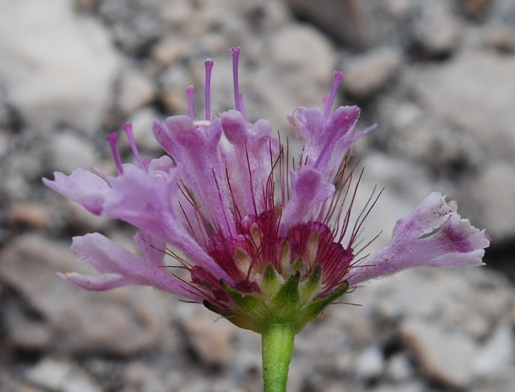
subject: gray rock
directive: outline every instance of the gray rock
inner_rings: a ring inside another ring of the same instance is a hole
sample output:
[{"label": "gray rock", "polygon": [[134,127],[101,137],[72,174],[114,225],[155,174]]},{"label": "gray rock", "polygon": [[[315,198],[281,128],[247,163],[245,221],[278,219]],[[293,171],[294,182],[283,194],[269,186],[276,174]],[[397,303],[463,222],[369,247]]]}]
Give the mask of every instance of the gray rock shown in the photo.
[{"label": "gray rock", "polygon": [[380,349],[376,344],[366,348],[359,354],[355,360],[354,367],[357,373],[361,378],[368,379],[380,376],[384,369],[384,360],[383,355]]},{"label": "gray rock", "polygon": [[512,198],[515,193],[515,181],[511,181],[515,172],[515,162],[493,162],[486,165],[477,177],[470,178],[466,183],[464,190],[471,196],[467,204],[474,206],[475,223],[483,227],[487,228],[488,232],[494,240],[503,240],[515,237],[515,223],[513,219],[515,215],[515,206]]},{"label": "gray rock", "polygon": [[373,39],[371,32],[367,25],[368,19],[367,6],[365,2],[330,0],[325,0],[314,2],[307,0],[288,0],[287,2],[294,13],[315,23],[323,29],[336,37],[341,41],[354,46],[370,45]]},{"label": "gray rock", "polygon": [[513,334],[512,326],[506,322],[501,322],[485,342],[478,348],[474,362],[474,373],[483,378],[495,379],[511,368],[515,358],[515,341]]},{"label": "gray rock", "polygon": [[401,64],[401,54],[396,50],[389,47],[382,47],[373,49],[360,56],[352,58],[348,63],[343,66],[345,77],[343,84],[344,89],[352,96],[359,99],[364,99],[377,92],[389,79],[393,77],[398,70]]},{"label": "gray rock", "polygon": [[59,133],[53,135],[47,146],[47,153],[50,157],[49,168],[53,170],[69,173],[78,168],[91,169],[98,165],[99,159],[99,153],[89,140],[81,137],[69,130],[66,132]]},{"label": "gray rock", "polygon": [[190,315],[182,321],[182,326],[185,332],[191,348],[198,356],[201,362],[209,366],[227,366],[231,359],[233,348],[231,342],[233,338],[236,327],[225,320],[218,320],[219,316],[210,313],[200,308],[201,312],[195,315]]},{"label": "gray rock", "polygon": [[386,373],[388,377],[397,382],[402,381],[406,381],[414,376],[414,370],[412,365],[405,354],[401,353],[402,354],[397,354],[389,358],[386,369]]},{"label": "gray rock", "polygon": [[31,382],[42,387],[47,388],[53,391],[60,391],[64,389],[67,379],[72,374],[73,364],[70,362],[59,361],[51,359],[44,359],[26,372],[26,378]]},{"label": "gray rock", "polygon": [[120,109],[124,114],[129,115],[143,106],[149,103],[155,98],[156,92],[156,88],[150,78],[142,72],[135,69],[129,69],[124,72],[120,82],[120,91],[118,101],[118,105]]},{"label": "gray rock", "polygon": [[51,391],[62,392],[101,392],[102,390],[99,385],[92,381],[90,377],[75,366],[70,361],[57,360],[49,358],[45,358],[28,370],[25,375],[26,379],[34,384],[42,387]]},{"label": "gray rock", "polygon": [[[42,321],[46,323],[50,337],[49,346],[63,352],[77,352],[82,353],[105,352],[120,355],[125,355],[151,348],[156,346],[161,317],[159,313],[160,309],[156,309],[148,304],[159,304],[151,290],[121,289],[102,294],[84,291],[58,279],[54,273],[72,270],[86,272],[85,267],[72,262],[74,257],[68,248],[34,235],[25,235],[13,241],[1,254],[0,275],[1,280],[20,293],[31,309],[39,315]],[[8,334],[12,336],[18,325],[12,325]],[[26,348],[31,341],[20,342],[21,338],[17,340]],[[31,320],[27,319],[24,325]]]},{"label": "gray rock", "polygon": [[[251,80],[251,88],[258,92],[262,101],[262,112],[253,114],[261,117],[265,112],[274,129],[280,129],[286,134],[291,130],[286,116],[292,114],[294,110],[300,106],[322,106],[322,98],[330,93],[332,79],[335,68],[335,55],[328,39],[312,27],[308,25],[290,24],[281,29],[269,39],[270,45],[262,50],[261,55],[268,59],[256,73],[245,76]],[[294,140],[293,136],[290,141]]]},{"label": "gray rock", "polygon": [[454,128],[456,133],[461,133],[460,139],[453,141],[464,148],[477,143],[479,147],[468,151],[481,153],[482,157],[471,159],[473,163],[480,160],[507,160],[511,162],[515,161],[515,136],[513,129],[515,114],[510,103],[515,100],[515,58],[499,55],[484,51],[463,52],[444,67],[423,69],[411,74],[409,82],[427,116],[437,118],[443,123]]},{"label": "gray rock", "polygon": [[413,352],[423,372],[429,377],[438,382],[454,388],[465,388],[471,383],[473,375],[473,356],[475,352],[475,345],[472,339],[460,333],[451,333],[434,325],[429,324],[416,321],[407,321],[401,325],[400,332],[402,338],[405,343]]},{"label": "gray rock", "polygon": [[72,0],[59,0],[46,5],[34,0],[25,0],[14,2],[2,0],[0,6],[3,11],[0,16],[0,78],[5,86],[7,94],[7,100],[21,112],[26,122],[39,130],[49,128],[58,123],[64,123],[89,134],[98,129],[111,101],[111,91],[119,64],[119,59],[104,28],[95,20],[88,18],[80,18],[72,12]]},{"label": "gray rock", "polygon": [[412,26],[412,44],[420,56],[427,58],[438,58],[449,55],[456,50],[459,46],[463,32],[463,25],[460,20],[456,17],[452,11],[452,6],[448,1],[440,1],[424,2],[420,2],[416,8],[411,18]]}]

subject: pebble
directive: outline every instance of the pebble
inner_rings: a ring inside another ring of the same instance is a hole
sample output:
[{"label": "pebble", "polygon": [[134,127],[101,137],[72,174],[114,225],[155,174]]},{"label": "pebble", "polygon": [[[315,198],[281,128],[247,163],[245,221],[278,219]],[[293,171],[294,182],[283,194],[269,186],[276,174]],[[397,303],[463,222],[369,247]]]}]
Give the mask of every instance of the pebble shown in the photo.
[{"label": "pebble", "polygon": [[45,358],[28,370],[25,375],[27,380],[34,384],[49,390],[57,392],[101,392],[102,390],[99,385],[94,382],[90,377],[78,368],[68,361],[49,358]]},{"label": "pebble", "polygon": [[[153,290],[119,289],[101,294],[83,290],[59,279],[54,274],[59,271],[67,271],[90,272],[90,268],[72,261],[76,258],[66,246],[60,245],[36,235],[24,235],[11,242],[1,253],[0,278],[10,286],[14,286],[27,302],[29,307],[45,321],[50,335],[50,344],[53,349],[68,353],[83,353],[106,352],[118,355],[126,355],[157,346],[158,328],[161,320],[159,303],[152,299]],[[13,335],[17,325],[13,325],[8,334]],[[32,329],[37,331],[40,320]],[[155,307],[148,305],[154,303]]]},{"label": "pebble", "polygon": [[[515,113],[509,103],[515,101],[515,58],[511,56],[503,56],[483,50],[470,50],[458,55],[444,67],[436,69],[415,70],[408,81],[412,86],[412,91],[417,97],[427,116],[439,118],[443,123],[455,128],[454,133],[460,136],[451,143],[442,144],[443,148],[452,148],[455,143],[464,150],[468,149],[472,153],[479,153],[482,160],[470,158],[473,162],[485,163],[494,160],[505,160],[514,163],[515,137],[512,126],[515,121]],[[475,143],[480,147],[474,148]],[[503,75],[502,79],[497,77]]]},{"label": "pebble", "polygon": [[412,365],[404,353],[399,353],[401,354],[396,354],[389,358],[386,368],[386,373],[389,378],[393,380],[398,382],[407,380],[413,377],[414,373]]},{"label": "pebble", "polygon": [[35,0],[22,0],[14,2],[3,0],[1,4],[0,29],[0,71],[6,84],[7,99],[21,112],[25,121],[40,131],[62,123],[67,124],[90,135],[98,129],[109,106],[114,79],[119,67],[119,58],[111,43],[106,30],[97,21],[87,18],[80,18],[72,11],[72,0],[57,0],[48,5]]},{"label": "pebble", "polygon": [[69,173],[78,168],[91,169],[98,165],[99,157],[98,152],[89,139],[85,139],[69,130],[66,132],[54,134],[48,144],[48,153],[50,157],[50,167],[54,170]]},{"label": "pebble", "polygon": [[413,33],[415,49],[420,57],[431,58],[441,58],[449,55],[456,51],[459,47],[463,33],[463,24],[449,11],[450,5],[445,1],[440,0],[434,1],[430,4],[426,2],[421,4],[418,9],[417,20],[413,25]]},{"label": "pebble", "polygon": [[192,315],[181,322],[190,345],[193,350],[198,356],[201,362],[209,366],[227,366],[231,360],[232,354],[232,346],[231,341],[234,335],[235,327],[225,320],[218,320],[220,316],[209,314],[204,311],[198,315]]},{"label": "pebble", "polygon": [[170,36],[164,37],[153,47],[152,56],[163,66],[169,66],[173,64],[180,59],[180,57],[187,53],[187,49],[188,41],[187,41],[174,35]]},{"label": "pebble", "polygon": [[[335,67],[335,55],[329,40],[314,28],[303,24],[290,24],[280,29],[270,42],[269,46],[264,49],[261,55],[268,59],[257,71],[247,76],[251,81],[253,89],[258,92],[262,102],[262,112],[255,115],[267,114],[267,119],[272,125],[273,129],[280,129],[286,132],[291,130],[287,118],[298,106],[322,106],[322,97],[329,94]],[[290,141],[294,143],[296,138],[292,136]]]},{"label": "pebble", "polygon": [[118,105],[120,109],[124,114],[129,115],[133,113],[138,109],[151,102],[156,97],[157,90],[151,79],[142,72],[135,69],[129,69],[124,72],[120,84],[120,94],[118,100]]},{"label": "pebble", "polygon": [[48,214],[48,210],[41,205],[37,204],[19,203],[13,205],[10,210],[8,215],[11,222],[15,224],[24,224],[30,227],[35,228],[40,228],[44,226],[48,223],[49,218]]},{"label": "pebble", "polygon": [[345,77],[343,82],[343,86],[346,92],[357,99],[364,99],[375,93],[385,85],[398,71],[400,67],[402,58],[398,50],[391,47],[379,47],[371,50],[359,56],[355,56],[343,66]]},{"label": "pebble", "polygon": [[458,333],[450,333],[440,328],[439,326],[420,321],[410,320],[400,325],[400,334],[404,343],[412,350],[423,373],[435,381],[452,388],[466,388],[471,383],[473,376],[473,357],[475,353],[475,345],[473,341],[465,335]]},{"label": "pebble", "polygon": [[513,330],[511,325],[506,322],[501,322],[485,342],[478,348],[474,363],[474,373],[480,377],[494,379],[501,376],[506,371],[510,369],[515,359],[515,340],[513,336]]},{"label": "pebble", "polygon": [[483,227],[487,227],[490,235],[497,240],[501,240],[511,238],[515,235],[515,228],[512,217],[515,216],[515,206],[511,198],[515,193],[515,181],[507,181],[515,172],[515,160],[513,163],[503,162],[492,162],[483,167],[479,175],[471,179],[466,188],[471,191],[471,198],[480,210],[478,223]]},{"label": "pebble", "polygon": [[326,38],[313,28],[308,25],[294,24],[283,28],[275,35],[270,48],[271,60],[280,70],[290,72],[294,70],[301,73],[308,73],[311,79],[317,82],[326,82],[331,75],[334,65],[334,54],[330,43]]},{"label": "pebble", "polygon": [[72,363],[65,361],[60,361],[48,358],[46,358],[39,362],[33,367],[28,370],[25,375],[28,381],[45,388],[47,388],[53,391],[59,391],[63,390],[67,380],[71,375],[73,367]]},{"label": "pebble", "polygon": [[354,364],[356,372],[361,378],[366,379],[377,377],[383,372],[384,368],[384,359],[382,353],[380,349],[377,345],[373,345],[364,349],[357,357]]},{"label": "pebble", "polygon": [[372,35],[367,22],[368,13],[366,12],[369,7],[364,6],[364,2],[329,0],[324,0],[322,6],[320,2],[315,2],[308,0],[288,0],[287,2],[295,14],[310,21],[342,42],[355,47],[361,47],[371,45],[372,41]]}]

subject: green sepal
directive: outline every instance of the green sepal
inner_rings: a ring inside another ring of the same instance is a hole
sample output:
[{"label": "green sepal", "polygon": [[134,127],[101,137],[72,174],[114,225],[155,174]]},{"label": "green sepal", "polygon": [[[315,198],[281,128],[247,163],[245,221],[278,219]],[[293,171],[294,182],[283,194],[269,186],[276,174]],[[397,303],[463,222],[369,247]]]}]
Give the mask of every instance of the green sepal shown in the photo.
[{"label": "green sepal", "polygon": [[346,293],[349,287],[347,280],[342,285],[327,296],[323,298],[313,302],[304,308],[303,313],[306,317],[306,322],[307,322],[317,317],[325,307],[326,307],[332,302]]},{"label": "green sepal", "polygon": [[273,306],[278,308],[281,312],[292,308],[290,307],[298,303],[300,297],[299,288],[300,276],[300,272],[297,271],[294,275],[290,276],[287,280],[278,291],[274,297],[272,301]]},{"label": "green sepal", "polygon": [[319,263],[315,267],[308,280],[303,283],[300,290],[301,296],[301,303],[307,303],[312,300],[317,293],[319,289],[321,284],[322,271],[322,267]]},{"label": "green sepal", "polygon": [[264,297],[272,297],[281,283],[282,279],[272,264],[268,264],[265,268],[261,285],[261,291]]},{"label": "green sepal", "polygon": [[266,313],[267,309],[264,305],[261,299],[255,295],[242,293],[234,289],[229,285],[222,279],[220,282],[222,288],[236,306],[246,312],[256,315],[262,315]]}]

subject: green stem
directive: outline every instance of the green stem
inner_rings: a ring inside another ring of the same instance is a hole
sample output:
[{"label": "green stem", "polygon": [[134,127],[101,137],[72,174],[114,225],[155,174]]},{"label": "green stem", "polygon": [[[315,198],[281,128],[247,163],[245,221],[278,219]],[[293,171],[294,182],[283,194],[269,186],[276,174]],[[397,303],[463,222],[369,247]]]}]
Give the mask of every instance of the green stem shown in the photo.
[{"label": "green stem", "polygon": [[287,323],[282,324],[273,324],[262,333],[262,350],[263,370],[264,392],[286,392],[289,366],[293,353],[295,332],[292,326]]}]

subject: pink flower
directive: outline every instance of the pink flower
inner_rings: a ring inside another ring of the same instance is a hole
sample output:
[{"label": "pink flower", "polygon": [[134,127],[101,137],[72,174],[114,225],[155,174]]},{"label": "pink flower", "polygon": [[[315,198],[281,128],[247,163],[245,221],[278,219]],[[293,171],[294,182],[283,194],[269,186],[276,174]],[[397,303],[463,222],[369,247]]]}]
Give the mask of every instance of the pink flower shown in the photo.
[{"label": "pink flower", "polygon": [[[331,110],[342,75],[336,72],[332,90],[323,108],[300,108],[288,119],[297,136],[305,142],[302,156],[290,163],[287,149],[278,139],[271,136],[272,126],[265,120],[249,123],[238,87],[238,47],[233,52],[235,109],[212,116],[210,110],[210,84],[212,61],[206,61],[206,119],[196,121],[193,108],[193,87],[188,88],[190,116],[174,116],[153,124],[154,135],[168,154],[145,163],[140,157],[129,124],[124,127],[138,165],[122,164],[116,149],[116,134],[108,135],[119,174],[115,177],[78,169],[68,176],[56,172],[54,181],[43,179],[46,185],[82,205],[93,213],[126,221],[140,230],[134,237],[143,255],[137,256],[98,233],[74,238],[72,248],[81,260],[90,263],[100,274],[91,277],[69,272],[60,276],[81,287],[91,290],[105,290],[130,284],[147,285],[197,301],[239,326],[261,332],[272,320],[289,320],[298,331],[328,304],[345,293],[349,286],[416,266],[454,267],[479,264],[489,241],[484,231],[476,229],[458,215],[455,203],[446,203],[442,195],[432,192],[410,216],[398,221],[390,244],[370,259],[362,261],[357,256],[361,251],[354,248],[361,226],[369,211],[365,210],[354,226],[349,225],[355,188],[352,184],[353,170],[348,170],[348,150],[354,142],[371,131],[373,126],[357,133],[354,129],[360,113],[359,107],[346,106]],[[182,278],[162,262],[165,254],[172,255],[189,273],[189,278]]]}]

